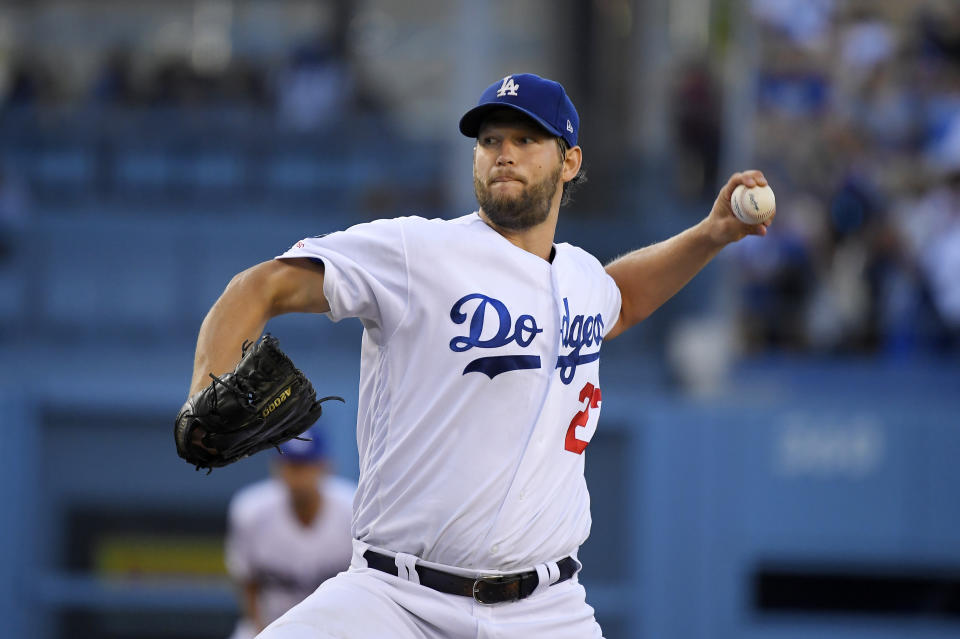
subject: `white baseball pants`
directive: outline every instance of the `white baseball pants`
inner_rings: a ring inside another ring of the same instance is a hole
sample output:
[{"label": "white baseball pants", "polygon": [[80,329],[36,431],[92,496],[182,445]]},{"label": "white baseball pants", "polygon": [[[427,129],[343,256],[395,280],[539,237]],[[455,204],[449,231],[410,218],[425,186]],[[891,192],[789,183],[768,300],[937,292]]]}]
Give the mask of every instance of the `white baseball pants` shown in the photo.
[{"label": "white baseball pants", "polygon": [[350,569],[325,582],[319,589],[267,627],[256,639],[602,639],[602,632],[594,617],[594,610],[586,603],[584,589],[575,576],[569,580],[542,588],[523,600],[491,605],[481,604],[470,598],[442,593],[415,583],[415,573],[412,581],[369,568],[362,556],[366,546],[355,542],[353,562]]}]

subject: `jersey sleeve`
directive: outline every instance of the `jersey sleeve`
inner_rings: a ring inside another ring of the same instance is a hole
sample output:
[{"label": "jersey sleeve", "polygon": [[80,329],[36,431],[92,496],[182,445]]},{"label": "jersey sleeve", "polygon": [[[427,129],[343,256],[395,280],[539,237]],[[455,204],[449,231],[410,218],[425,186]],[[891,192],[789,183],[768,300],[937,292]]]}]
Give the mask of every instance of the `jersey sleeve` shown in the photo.
[{"label": "jersey sleeve", "polygon": [[250,517],[246,515],[243,508],[235,500],[231,504],[228,513],[228,524],[225,545],[225,561],[227,572],[235,581],[240,582],[248,581],[252,576],[253,571],[251,559],[251,553],[252,549],[250,544],[251,524]]},{"label": "jersey sleeve", "polygon": [[390,338],[402,319],[408,303],[408,269],[402,218],[357,224],[346,230],[322,236],[302,239],[277,259],[306,257],[324,263],[324,294],[330,305],[329,317],[334,321],[349,317],[359,318],[374,341],[379,344]]},{"label": "jersey sleeve", "polygon": [[602,271],[603,289],[603,317],[611,319],[605,322],[603,337],[605,337],[613,328],[618,323],[622,300],[620,291],[614,279],[604,270]]}]

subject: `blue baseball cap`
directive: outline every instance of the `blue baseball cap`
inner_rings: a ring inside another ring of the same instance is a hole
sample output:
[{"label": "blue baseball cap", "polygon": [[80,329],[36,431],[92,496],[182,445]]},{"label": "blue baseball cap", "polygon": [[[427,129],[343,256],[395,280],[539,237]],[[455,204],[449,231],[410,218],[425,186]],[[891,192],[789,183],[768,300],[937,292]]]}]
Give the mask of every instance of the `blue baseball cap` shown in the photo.
[{"label": "blue baseball cap", "polygon": [[303,439],[291,439],[279,445],[279,451],[276,455],[278,461],[289,463],[310,463],[322,461],[326,458],[327,450],[326,442],[318,426],[314,426],[298,436]]},{"label": "blue baseball cap", "polygon": [[459,129],[464,136],[476,138],[485,117],[493,110],[503,107],[514,109],[528,116],[553,135],[563,138],[570,147],[576,146],[579,128],[579,117],[572,102],[561,84],[532,74],[509,75],[489,86],[482,94],[477,106],[468,111],[459,121]]}]

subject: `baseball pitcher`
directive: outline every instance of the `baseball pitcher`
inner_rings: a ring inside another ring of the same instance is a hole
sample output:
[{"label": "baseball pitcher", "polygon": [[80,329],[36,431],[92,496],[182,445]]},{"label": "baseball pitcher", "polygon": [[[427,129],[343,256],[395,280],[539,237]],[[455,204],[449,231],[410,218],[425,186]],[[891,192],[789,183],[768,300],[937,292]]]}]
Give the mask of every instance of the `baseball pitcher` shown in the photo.
[{"label": "baseball pitcher", "polygon": [[[583,180],[578,114],[561,84],[530,74],[514,74],[492,83],[459,122],[460,132],[474,140],[473,177],[479,208],[452,221],[411,217],[374,221],[324,236],[302,239],[281,256],[237,274],[203,322],[198,339],[191,396],[178,424],[199,420],[195,428],[180,428],[177,445],[189,462],[192,449],[210,466],[218,448],[204,429],[202,392],[226,393],[242,344],[256,342],[271,317],[290,312],[325,313],[334,321],[353,316],[363,323],[357,435],[360,463],[359,487],[353,505],[351,566],[264,629],[263,639],[504,638],[580,639],[603,636],[578,578],[577,550],[589,534],[591,522],[583,464],[604,403],[599,368],[602,345],[654,312],[728,244],[750,234],[765,235],[768,222],[748,226],[731,212],[730,197],[736,185],[766,185],[761,171],[738,172],[723,186],[709,214],[698,224],[665,241],[630,253],[605,266],[576,246],[553,242],[559,213],[571,186]],[[280,406],[285,389],[250,410]]]}]

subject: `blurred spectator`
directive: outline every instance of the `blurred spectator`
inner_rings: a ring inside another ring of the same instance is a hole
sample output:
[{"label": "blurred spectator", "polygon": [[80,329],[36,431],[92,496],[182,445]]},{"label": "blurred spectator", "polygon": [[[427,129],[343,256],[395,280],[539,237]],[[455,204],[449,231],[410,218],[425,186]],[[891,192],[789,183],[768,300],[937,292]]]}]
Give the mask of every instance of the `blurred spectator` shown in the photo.
[{"label": "blurred spectator", "polygon": [[255,107],[267,107],[270,101],[265,71],[256,65],[240,59],[235,58],[219,77],[219,91],[224,102],[231,105],[245,105]]},{"label": "blurred spectator", "polygon": [[114,49],[108,54],[92,86],[91,97],[96,104],[113,104],[123,106],[131,106],[135,100],[135,94],[132,84],[132,76],[131,63],[132,51],[127,47],[120,46]]},{"label": "blurred spectator", "polygon": [[754,15],[773,29],[777,35],[785,35],[792,42],[808,48],[816,48],[823,45],[828,36],[835,7],[835,0],[753,0],[752,9]]},{"label": "blurred spectator", "polygon": [[933,318],[922,316],[922,325],[926,327],[934,348],[939,351],[951,351],[960,347],[960,266],[960,148],[957,148],[957,164],[952,167],[944,167],[936,185],[914,197],[903,198],[898,204],[894,225],[903,242],[906,258],[916,269],[920,291],[918,303],[918,314],[929,313]]},{"label": "blurred spectator", "polygon": [[319,427],[315,426],[302,435],[305,440],[293,439],[281,445],[273,463],[273,477],[244,488],[235,495],[229,507],[226,559],[228,571],[240,590],[242,616],[231,639],[251,639],[267,625],[314,591],[322,582],[348,567],[352,554],[352,503],[356,485],[329,475],[325,442]]},{"label": "blurred spectator", "polygon": [[684,64],[679,74],[673,97],[675,136],[677,141],[680,166],[677,172],[679,178],[674,184],[682,193],[697,198],[713,196],[718,177],[720,146],[720,116],[722,109],[719,91],[706,60],[691,60]]},{"label": "blurred spectator", "polygon": [[264,70],[236,58],[223,68],[215,71],[199,71],[184,55],[167,59],[157,65],[150,75],[146,87],[142,90],[149,105],[161,107],[224,107],[239,106],[264,107],[268,102]]},{"label": "blurred spectator", "polygon": [[166,60],[157,65],[148,84],[149,100],[152,105],[162,107],[187,106],[196,106],[203,91],[207,89],[196,75],[186,57],[174,57]]},{"label": "blurred spectator", "polygon": [[23,55],[11,64],[5,84],[0,85],[0,106],[16,108],[32,107],[52,101],[55,93],[54,78],[40,62],[33,60],[27,55]]},{"label": "blurred spectator", "polygon": [[[782,351],[798,351],[808,346],[807,309],[816,284],[814,259],[804,230],[801,226],[805,221],[799,209],[778,211],[776,223],[762,242],[748,236],[735,247],[734,254],[739,262],[737,271],[741,279],[742,308],[737,324],[741,329],[744,348],[749,352],[772,349]],[[781,190],[783,196],[789,195],[786,190]]]},{"label": "blurred spectator", "polygon": [[797,58],[794,54],[784,58],[784,63],[779,67],[762,70],[758,85],[759,103],[761,110],[771,112],[778,116],[789,118],[807,118],[820,115],[827,107],[830,97],[830,86],[824,71]]},{"label": "blurred spectator", "polygon": [[293,53],[288,67],[280,72],[277,82],[278,117],[281,123],[297,130],[315,129],[331,122],[343,114],[354,100],[354,81],[347,67],[341,59],[334,55],[333,49],[321,42],[312,42],[296,49]]},{"label": "blurred spectator", "polygon": [[4,266],[6,262],[12,258],[21,242],[23,234],[27,226],[30,210],[28,194],[25,185],[13,174],[7,170],[0,163],[0,267]]},{"label": "blurred spectator", "polygon": [[850,16],[847,27],[842,27],[839,36],[841,40],[840,51],[841,63],[850,69],[867,72],[890,59],[896,50],[895,33],[893,27],[871,11],[862,11]]},{"label": "blurred spectator", "polygon": [[960,6],[952,0],[940,0],[935,2],[926,2],[919,12],[918,23],[918,29],[922,46],[922,53],[927,56],[942,59],[953,64],[960,64]]}]

